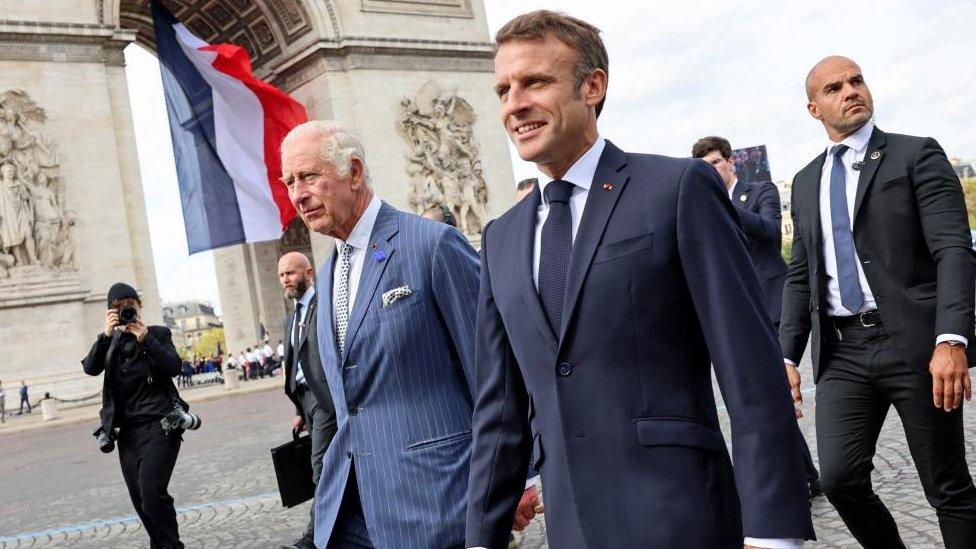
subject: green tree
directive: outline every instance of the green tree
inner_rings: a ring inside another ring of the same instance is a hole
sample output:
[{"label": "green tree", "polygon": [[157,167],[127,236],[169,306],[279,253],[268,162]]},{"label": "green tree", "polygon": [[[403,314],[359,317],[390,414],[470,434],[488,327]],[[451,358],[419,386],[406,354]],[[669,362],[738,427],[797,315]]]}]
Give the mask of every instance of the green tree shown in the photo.
[{"label": "green tree", "polygon": [[210,330],[202,334],[193,345],[192,350],[192,354],[200,358],[208,358],[215,355],[219,343],[221,350],[226,353],[227,349],[223,327],[218,327]]},{"label": "green tree", "polygon": [[962,185],[964,192],[969,219],[969,224],[972,229],[976,228],[976,178],[967,178],[961,180]]}]

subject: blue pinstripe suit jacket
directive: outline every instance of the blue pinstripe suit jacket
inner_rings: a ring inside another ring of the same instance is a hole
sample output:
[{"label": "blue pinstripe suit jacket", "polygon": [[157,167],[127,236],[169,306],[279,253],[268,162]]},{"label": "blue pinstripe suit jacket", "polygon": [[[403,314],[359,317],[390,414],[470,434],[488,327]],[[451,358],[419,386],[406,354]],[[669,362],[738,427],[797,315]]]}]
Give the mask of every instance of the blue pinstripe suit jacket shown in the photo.
[{"label": "blue pinstripe suit jacket", "polygon": [[[346,356],[340,365],[335,336],[331,294],[335,253],[318,274],[318,338],[322,363],[336,409],[338,431],[324,457],[322,474],[315,497],[315,544],[324,548],[335,526],[339,506],[353,467],[371,540],[377,548],[445,548],[462,546],[471,443],[474,373],[474,333],[479,281],[479,262],[476,252],[455,228],[400,211],[383,202],[375,223],[347,331]],[[382,307],[382,293],[406,285],[413,293],[387,307]]]}]

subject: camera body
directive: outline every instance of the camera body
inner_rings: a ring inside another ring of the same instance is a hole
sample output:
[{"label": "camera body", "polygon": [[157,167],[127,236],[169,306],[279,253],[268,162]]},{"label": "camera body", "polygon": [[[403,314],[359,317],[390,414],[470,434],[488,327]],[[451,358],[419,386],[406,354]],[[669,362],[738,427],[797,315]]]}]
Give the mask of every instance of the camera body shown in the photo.
[{"label": "camera body", "polygon": [[202,422],[198,415],[187,412],[177,399],[173,404],[173,410],[160,420],[164,432],[168,435],[184,430],[198,430]]},{"label": "camera body", "polygon": [[136,309],[132,307],[119,307],[118,310],[118,325],[125,325],[133,323],[136,319],[137,315]]},{"label": "camera body", "polygon": [[100,424],[93,430],[92,435],[96,438],[99,450],[104,453],[111,453],[115,447],[115,433],[113,429],[106,431],[103,425]]}]

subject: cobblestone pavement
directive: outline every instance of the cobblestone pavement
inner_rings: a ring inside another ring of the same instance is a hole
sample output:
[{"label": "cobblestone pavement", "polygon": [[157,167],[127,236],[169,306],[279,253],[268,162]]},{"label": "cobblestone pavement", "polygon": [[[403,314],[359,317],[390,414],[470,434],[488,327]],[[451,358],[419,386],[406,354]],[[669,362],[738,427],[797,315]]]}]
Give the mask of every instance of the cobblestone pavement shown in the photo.
[{"label": "cobblestone pavement", "polygon": [[[280,507],[268,448],[288,440],[292,411],[279,391],[269,391],[193,405],[204,421],[202,431],[187,433],[170,489],[178,505],[181,536],[189,548],[270,548],[295,539],[301,531],[307,518],[308,504],[289,510]],[[0,549],[27,547],[148,547],[148,540],[130,505],[120,474],[116,454],[100,455],[87,424],[0,435]],[[892,410],[879,440],[874,480],[877,491],[891,509],[909,548],[942,547],[937,522],[923,495],[907,449],[898,417]],[[823,497],[812,504],[819,541],[810,547],[857,547],[839,518]],[[804,365],[806,418],[800,422],[815,457],[816,447],[813,432],[814,400],[808,361]],[[546,548],[544,525],[537,520],[517,539],[523,549]],[[976,420],[968,409],[965,422],[969,456],[976,455]],[[728,432],[728,417],[722,412],[723,428]]]}]

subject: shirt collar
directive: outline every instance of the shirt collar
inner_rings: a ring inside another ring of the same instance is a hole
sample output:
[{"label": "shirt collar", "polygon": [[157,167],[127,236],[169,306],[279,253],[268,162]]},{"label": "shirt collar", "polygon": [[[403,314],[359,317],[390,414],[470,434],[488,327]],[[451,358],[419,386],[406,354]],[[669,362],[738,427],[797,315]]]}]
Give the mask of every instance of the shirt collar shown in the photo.
[{"label": "shirt collar", "polygon": [[366,209],[350,233],[346,240],[336,239],[339,244],[344,243],[348,244],[357,250],[362,250],[367,247],[377,218],[382,204],[382,202],[374,192],[372,199]]},{"label": "shirt collar", "polygon": [[303,308],[307,309],[310,302],[315,293],[314,285],[308,287],[302,296],[297,302],[301,304]]},{"label": "shirt collar", "polygon": [[[867,147],[874,128],[873,121],[869,121],[838,144],[845,144],[858,155],[863,153]],[[828,157],[832,147],[839,143],[828,140],[827,149]]]},{"label": "shirt collar", "polygon": [[[597,140],[593,144],[567,171],[561,179],[570,183],[586,191],[588,191],[592,183],[593,178],[606,143],[605,139],[598,136]],[[545,197],[545,188],[553,179],[540,171],[538,176],[539,186],[543,204],[547,204]]]}]

